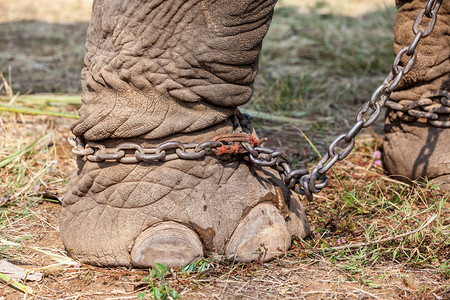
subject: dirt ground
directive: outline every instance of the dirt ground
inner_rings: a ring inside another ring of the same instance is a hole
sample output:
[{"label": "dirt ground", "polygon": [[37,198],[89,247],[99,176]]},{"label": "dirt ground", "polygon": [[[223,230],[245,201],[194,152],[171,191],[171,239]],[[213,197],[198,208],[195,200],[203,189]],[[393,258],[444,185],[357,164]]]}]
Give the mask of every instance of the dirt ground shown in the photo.
[{"label": "dirt ground", "polygon": [[[337,215],[325,212],[329,209],[344,204],[337,195],[343,192],[335,176],[331,177],[331,188],[317,196],[314,203],[303,202],[315,232],[305,242],[299,241],[283,256],[268,263],[237,264],[227,260],[211,261],[207,271],[187,273],[179,269],[170,270],[163,281],[167,281],[185,299],[408,299],[448,299],[449,276],[430,265],[420,267],[403,259],[380,259],[374,264],[367,263],[371,256],[360,252],[358,248],[331,255],[322,253],[317,245],[324,242],[319,231],[328,228],[328,244],[337,246],[344,237],[350,243],[367,241],[363,234],[364,223],[370,223],[374,215],[368,212],[344,216],[358,224],[352,234],[347,234]],[[70,146],[65,140],[69,133],[66,119],[52,117],[8,116],[3,115],[3,133],[24,135],[37,134],[50,128],[53,136],[48,142],[56,146],[52,155],[59,173],[51,175],[54,179],[62,175],[64,180],[47,181],[18,201],[14,199],[14,195],[2,194],[1,239],[20,240],[25,245],[46,250],[52,253],[66,256],[58,231],[58,216],[61,207],[58,200],[62,197],[67,179],[61,174],[70,174],[75,171]],[[25,283],[34,290],[37,296],[27,296],[8,285],[0,285],[0,299],[135,299],[140,291],[149,291],[149,285],[141,280],[148,275],[149,270],[135,270],[123,268],[102,268],[85,265],[70,267],[63,265],[51,266],[55,263],[50,257],[19,248],[12,247],[1,251],[1,256],[29,270],[37,269],[44,277],[38,282],[29,281]],[[373,160],[367,153],[367,145],[376,143],[375,136],[365,135],[359,140],[357,149],[344,164],[334,170],[349,184],[353,184],[358,189],[365,189],[367,182],[373,182],[383,190],[390,179],[373,166]],[[366,265],[352,269],[352,264],[342,264],[341,254],[348,257],[367,255]],[[432,251],[448,258],[449,243],[442,238],[441,249],[436,246]],[[445,201],[441,217],[448,228],[450,222],[449,203]],[[34,154],[36,164],[46,164],[40,160],[45,155],[37,149]],[[433,193],[431,199],[438,200],[447,197],[439,193],[434,193],[424,189],[424,193]],[[431,203],[416,203],[415,207],[424,212]],[[377,250],[389,249],[390,245],[374,245]],[[432,229],[423,229],[426,236],[437,229],[432,225]],[[379,232],[384,234],[384,225],[379,224]],[[429,211],[419,218],[423,219],[433,212]],[[345,178],[349,171],[353,173],[351,179]],[[393,246],[403,249],[402,242]],[[447,229],[440,234],[450,234]],[[44,143],[41,148],[49,147]],[[414,260],[414,252],[410,258]]]},{"label": "dirt ground", "polygon": [[[160,287],[166,282],[184,299],[428,299],[442,300],[450,299],[450,197],[424,181],[410,187],[391,178],[375,163],[374,154],[381,146],[382,119],[375,128],[367,131],[358,138],[356,148],[346,160],[336,166],[330,176],[331,186],[316,196],[314,202],[302,201],[313,230],[308,239],[295,241],[290,250],[281,257],[265,263],[240,264],[217,257],[198,262],[190,272],[180,268],[169,270],[162,279],[153,279],[154,286]],[[151,271],[122,268],[102,268],[76,263],[68,257],[58,232],[58,220],[63,194],[70,175],[75,172],[74,157],[67,139],[73,120],[68,118],[0,112],[0,164],[13,153],[29,145],[34,146],[0,168],[0,258],[28,270],[42,273],[42,279],[35,281],[20,281],[35,292],[27,294],[0,279],[0,299],[138,299],[140,293],[146,294],[145,299],[152,299],[149,282],[144,280]],[[83,65],[85,31],[88,25],[91,1],[85,0],[22,0],[10,1],[0,0],[0,66],[6,80],[21,94],[45,93],[76,94],[80,92],[80,71]],[[314,151],[309,147],[297,129],[281,122],[254,120],[260,135],[269,138],[267,146],[284,150],[301,166],[311,166]],[[360,1],[307,1],[285,0],[280,3],[306,11],[313,5],[326,14],[331,11],[357,16],[394,3],[386,0]],[[315,115],[302,120],[312,129],[308,132],[321,152],[341,128],[323,128]],[[28,107],[76,113],[78,104],[68,104],[28,102],[19,97],[15,102]],[[329,248],[358,243],[364,245],[334,250]],[[12,101],[10,95],[0,97],[2,106]],[[435,216],[435,220],[417,232],[413,232]],[[14,242],[20,246],[5,246],[5,241]],[[393,238],[386,242],[376,242],[386,238]],[[398,237],[407,232],[408,237]],[[47,252],[36,252],[36,248]],[[45,137],[33,144],[41,136]]]}]

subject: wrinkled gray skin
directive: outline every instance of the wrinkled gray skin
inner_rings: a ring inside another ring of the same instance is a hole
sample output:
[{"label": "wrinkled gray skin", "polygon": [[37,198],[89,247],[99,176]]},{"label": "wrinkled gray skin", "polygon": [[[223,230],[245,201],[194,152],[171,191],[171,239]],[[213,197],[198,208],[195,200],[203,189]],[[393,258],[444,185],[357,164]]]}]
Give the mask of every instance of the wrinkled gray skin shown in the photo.
[{"label": "wrinkled gray skin", "polygon": [[[399,116],[400,112],[388,111],[386,117],[384,150],[385,164],[390,173],[397,176],[401,180],[418,179],[427,177],[435,184],[440,184],[441,189],[450,191],[450,129],[439,128],[430,126],[422,119],[412,122],[404,122]],[[431,35],[421,41],[417,49],[418,54],[417,61],[413,69],[404,78],[395,92],[391,94],[391,99],[397,102],[405,100],[417,100],[431,91],[450,91],[450,1],[444,1],[439,11],[437,24]],[[409,46],[414,37],[411,29],[415,18],[419,11],[425,7],[427,1],[408,1],[402,0],[397,2],[398,11],[395,29],[394,49],[396,53],[403,47]],[[449,120],[449,114],[440,116],[441,120]],[[425,28],[428,23],[424,21],[420,28]],[[410,59],[405,55],[404,60]]]},{"label": "wrinkled gray skin", "polygon": [[[93,14],[87,36],[85,66],[83,70],[83,105],[79,112],[81,117],[72,127],[73,133],[89,141],[99,141],[111,147],[128,140],[150,147],[171,139],[185,143],[208,141],[220,134],[233,132],[231,118],[238,106],[248,102],[252,94],[261,42],[269,26],[276,0],[219,1],[177,0],[105,1],[95,0]],[[148,267],[157,262],[172,266],[180,266],[206,255],[221,254],[232,256],[238,261],[267,260],[281,254],[290,247],[292,236],[305,237],[309,232],[308,224],[298,199],[287,191],[273,172],[250,166],[244,161],[224,161],[212,156],[196,161],[178,160],[162,163],[119,164],[115,163],[94,163],[78,158],[78,173],[73,176],[64,198],[60,222],[61,235],[68,252],[82,262],[106,266]],[[427,176],[449,182],[449,131],[430,127],[421,120],[411,123],[400,121],[395,112],[388,112],[386,121],[385,162],[391,172],[412,178]],[[396,101],[419,98],[424,93],[434,89],[449,90],[449,1],[444,1],[436,31],[419,46],[418,63],[391,98]],[[395,33],[395,52],[412,40],[411,25],[416,15],[425,6],[426,0],[396,1],[399,11]]]},{"label": "wrinkled gray skin", "polygon": [[[196,0],[182,1],[154,0],[148,1],[98,0],[93,3],[93,16],[87,35],[85,66],[82,72],[83,82],[81,117],[72,127],[73,133],[89,141],[99,141],[111,147],[125,141],[138,142],[145,146],[153,146],[165,141],[200,142],[212,140],[216,135],[233,132],[232,118],[238,106],[245,103],[251,98],[262,40],[267,31],[272,17],[275,1],[200,1]],[[110,162],[94,163],[78,158],[78,173],[72,178],[64,198],[60,222],[61,235],[68,252],[82,262],[105,266],[129,266],[146,268],[157,262],[172,266],[180,266],[206,255],[217,254],[231,256],[238,261],[267,260],[283,253],[291,246],[291,236],[305,237],[309,232],[309,226],[298,199],[287,191],[272,171],[250,166],[244,161],[222,161],[216,157],[209,156],[196,161],[178,160],[160,163],[119,164]]]}]

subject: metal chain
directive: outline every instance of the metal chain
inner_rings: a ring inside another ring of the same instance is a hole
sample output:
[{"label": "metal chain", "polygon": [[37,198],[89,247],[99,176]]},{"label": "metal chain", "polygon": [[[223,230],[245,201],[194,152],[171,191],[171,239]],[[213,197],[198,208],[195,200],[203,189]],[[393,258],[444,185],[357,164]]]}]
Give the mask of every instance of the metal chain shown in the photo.
[{"label": "metal chain", "polygon": [[[69,138],[69,142],[73,147],[72,152],[78,156],[86,156],[87,160],[93,162],[116,161],[122,163],[155,162],[164,162],[176,159],[196,160],[204,157],[210,154],[211,150],[223,145],[223,143],[216,141],[210,141],[198,144],[196,143],[183,143],[170,141],[159,145],[155,148],[145,148],[138,144],[130,142],[120,144],[113,148],[107,148],[99,142],[90,142],[86,143],[79,137],[76,138]],[[133,152],[131,155],[126,152]]]},{"label": "metal chain", "polygon": [[[426,119],[429,125],[440,128],[450,128],[450,92],[442,90],[438,90],[436,91],[431,91],[426,93],[418,100],[401,100],[400,102],[396,102],[388,100],[385,105],[387,107],[397,112],[399,116],[403,121],[410,122],[415,121],[419,118]],[[447,120],[439,117],[441,116],[446,116]]]},{"label": "metal chain", "polygon": [[257,147],[267,140],[265,139],[258,140],[250,134],[240,132],[218,135],[211,141],[200,143],[184,143],[173,141],[166,142],[158,145],[157,147],[149,148],[144,147],[139,144],[132,142],[121,143],[113,148],[108,148],[99,142],[90,141],[85,143],[82,137],[75,138],[71,137],[67,140],[73,146],[72,151],[76,156],[86,157],[89,161],[94,162],[115,161],[121,163],[129,164],[141,162],[164,162],[177,159],[194,160],[200,159],[212,154],[227,159],[227,154],[232,155],[245,154],[249,152],[241,145],[244,143],[250,147]]},{"label": "metal chain", "polygon": [[[72,152],[79,156],[85,156],[88,160],[93,162],[114,161],[122,163],[155,162],[164,162],[176,159],[196,160],[211,154],[221,157],[222,154],[248,155],[249,161],[255,165],[270,167],[278,171],[281,178],[287,187],[300,194],[305,195],[308,200],[313,200],[313,193],[318,193],[330,183],[325,173],[338,161],[342,160],[348,156],[354,147],[357,134],[364,128],[371,126],[377,119],[381,113],[381,109],[387,102],[390,94],[397,86],[405,74],[409,72],[415,64],[417,57],[416,48],[421,39],[429,36],[435,26],[438,10],[443,0],[429,0],[426,7],[417,16],[413,26],[414,38],[410,46],[400,49],[394,60],[391,71],[380,86],[375,90],[370,99],[360,109],[356,117],[356,122],[348,132],[339,136],[330,144],[327,152],[318,162],[311,173],[306,169],[300,169],[292,170],[290,158],[284,152],[263,147],[261,145],[264,140],[256,140],[253,136],[240,133],[236,133],[220,136],[212,141],[201,143],[183,143],[170,141],[159,145],[154,148],[147,148],[135,143],[123,143],[111,149],[97,142],[84,143],[82,137],[70,138],[69,141],[73,146]],[[428,113],[449,112],[448,92],[446,100],[442,97],[441,102],[444,108],[434,106],[429,109]],[[426,29],[419,28],[424,16],[431,19]],[[401,110],[408,110],[418,103],[402,105]],[[402,66],[401,60],[405,54],[410,59]],[[429,100],[419,104],[430,104]],[[440,95],[429,95],[429,97],[441,96]],[[341,152],[337,148],[343,148]]]},{"label": "metal chain", "polygon": [[[417,15],[412,28],[415,37],[410,45],[399,50],[394,60],[391,71],[386,77],[382,84],[376,89],[369,100],[360,109],[356,117],[356,122],[352,128],[346,133],[339,136],[330,144],[327,152],[319,161],[310,173],[305,169],[296,170],[292,171],[286,159],[280,154],[277,162],[273,163],[279,151],[271,151],[265,148],[253,148],[247,145],[250,159],[255,165],[269,165],[278,170],[286,186],[298,193],[305,195],[308,200],[313,200],[313,193],[317,193],[327,186],[329,182],[326,173],[336,162],[347,157],[352,150],[355,144],[355,137],[362,129],[370,126],[375,122],[381,113],[381,109],[386,103],[391,93],[398,85],[401,80],[413,67],[417,59],[417,53],[416,48],[421,39],[425,38],[430,35],[434,28],[437,18],[437,13],[443,0],[429,0],[425,8]],[[420,28],[424,16],[431,19],[426,29]],[[401,63],[404,54],[409,57],[408,61],[403,65]],[[337,149],[340,145],[343,149],[341,153]],[[444,105],[449,103],[442,100]],[[265,155],[263,158],[261,154]]]}]

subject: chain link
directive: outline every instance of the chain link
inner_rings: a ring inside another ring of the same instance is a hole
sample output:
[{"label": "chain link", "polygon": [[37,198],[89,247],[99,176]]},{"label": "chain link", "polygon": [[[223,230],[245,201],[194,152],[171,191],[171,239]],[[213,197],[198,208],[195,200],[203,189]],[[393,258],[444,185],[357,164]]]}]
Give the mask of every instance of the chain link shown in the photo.
[{"label": "chain link", "polygon": [[[409,119],[413,118],[424,117],[428,119],[430,124],[439,124],[450,128],[450,124],[438,120],[438,113],[450,113],[450,100],[448,92],[443,91],[427,94],[426,98],[405,103],[399,103],[388,101],[390,94],[398,85],[401,80],[413,67],[417,59],[416,48],[422,38],[429,36],[436,24],[437,12],[443,0],[430,0],[425,8],[417,16],[413,26],[415,37],[409,46],[400,49],[394,60],[391,71],[380,86],[375,90],[370,99],[360,109],[356,117],[356,122],[349,131],[339,136],[329,145],[327,152],[318,162],[310,173],[307,169],[300,169],[292,170],[290,159],[284,152],[267,148],[260,146],[266,139],[256,140],[253,136],[240,133],[234,133],[217,137],[213,141],[205,142],[200,144],[192,143],[168,142],[161,144],[154,148],[145,148],[135,143],[123,143],[111,149],[107,149],[104,145],[96,142],[84,143],[80,137],[68,140],[73,146],[73,153],[79,156],[85,156],[88,160],[93,162],[114,161],[122,163],[155,162],[164,162],[176,159],[196,160],[212,154],[220,157],[225,154],[242,155],[247,155],[251,163],[258,166],[270,167],[278,171],[282,180],[287,187],[304,196],[311,201],[314,193],[318,193],[330,183],[326,174],[333,166],[337,162],[346,158],[354,148],[355,138],[362,129],[371,126],[381,114],[382,107],[386,106],[409,114],[404,116]],[[426,29],[419,28],[425,16],[430,19]],[[431,101],[432,97],[441,97],[440,104],[436,105]],[[414,108],[426,106],[426,112],[419,111]],[[402,65],[402,57],[409,57],[408,61]]]},{"label": "chain link", "polygon": [[426,119],[429,125],[442,128],[450,128],[450,92],[442,90],[438,90],[436,91],[431,91],[426,93],[418,100],[401,100],[400,102],[388,101],[386,102],[385,106],[395,111],[403,121],[410,122],[415,121],[419,118]]},{"label": "chain link", "polygon": [[211,150],[223,146],[223,143],[216,141],[210,141],[202,143],[191,143],[169,142],[163,143],[154,148],[145,148],[138,144],[134,143],[122,143],[113,148],[107,148],[99,142],[92,142],[84,143],[80,137],[75,138],[69,138],[69,142],[73,147],[72,152],[78,156],[85,156],[89,161],[94,162],[115,161],[121,163],[156,162],[164,162],[177,159],[193,160],[200,159],[210,154]]}]

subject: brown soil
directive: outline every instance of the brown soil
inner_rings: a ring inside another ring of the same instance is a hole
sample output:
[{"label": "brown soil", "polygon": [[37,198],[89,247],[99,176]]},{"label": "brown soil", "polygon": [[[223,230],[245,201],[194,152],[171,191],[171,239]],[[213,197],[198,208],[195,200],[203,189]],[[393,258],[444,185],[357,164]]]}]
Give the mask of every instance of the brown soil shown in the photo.
[{"label": "brown soil", "polygon": [[[300,241],[284,256],[267,263],[237,264],[224,260],[212,263],[212,267],[207,271],[188,275],[179,269],[171,270],[164,281],[170,281],[170,287],[176,289],[184,299],[347,299],[450,299],[445,290],[449,283],[448,279],[431,268],[412,268],[406,264],[393,263],[383,260],[364,269],[365,277],[375,278],[382,276],[379,281],[373,283],[374,287],[361,281],[362,277],[357,273],[351,273],[339,267],[339,262],[334,263],[328,258],[321,256],[320,252],[309,252]],[[82,265],[74,268],[60,267],[40,271],[44,274],[42,281],[25,283],[36,291],[38,299],[135,299],[138,292],[150,288],[141,279],[148,275],[148,270],[136,270],[121,268],[104,268]],[[2,237],[28,237],[23,244],[65,255],[65,251],[58,233],[58,219],[60,204],[44,200],[38,197],[27,196],[28,200],[16,201],[12,200],[1,203],[1,210],[20,214],[26,211],[30,214],[15,218],[14,224],[3,226]],[[39,118],[24,116],[20,122],[10,123],[15,119],[9,119],[5,128],[11,132],[9,125],[22,132],[30,132],[46,123],[48,128],[60,128],[53,131],[55,142],[59,144],[57,168],[68,174],[74,173],[73,156],[69,154],[70,146],[62,140],[70,134],[66,120],[51,117]],[[344,175],[352,171],[351,183],[358,186],[374,179],[382,182],[382,174],[377,169],[371,168],[372,160],[367,154],[364,144],[376,142],[373,137],[367,135],[358,141],[358,148],[343,165],[335,170],[348,182]],[[337,194],[331,188],[318,195],[314,203],[303,202],[314,229],[324,228],[337,222],[336,217],[325,212]],[[11,253],[12,261],[27,269],[42,268],[54,263],[47,257],[23,250],[8,249],[1,253],[4,257]],[[22,299],[24,294],[7,285],[0,287],[0,299]],[[40,192],[54,193],[56,199],[63,196],[64,182],[57,182],[40,188]],[[361,241],[362,236],[348,236],[343,232],[337,232],[328,238],[335,241],[344,236],[351,243]],[[333,176],[331,185],[333,189],[339,189],[339,184]],[[359,217],[361,222],[370,222],[370,218]],[[318,220],[318,215],[322,216],[322,221]],[[446,209],[450,208],[447,202]]]}]

